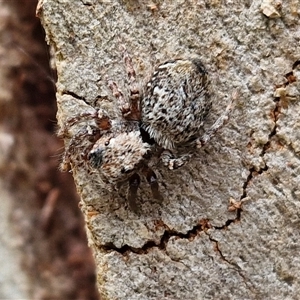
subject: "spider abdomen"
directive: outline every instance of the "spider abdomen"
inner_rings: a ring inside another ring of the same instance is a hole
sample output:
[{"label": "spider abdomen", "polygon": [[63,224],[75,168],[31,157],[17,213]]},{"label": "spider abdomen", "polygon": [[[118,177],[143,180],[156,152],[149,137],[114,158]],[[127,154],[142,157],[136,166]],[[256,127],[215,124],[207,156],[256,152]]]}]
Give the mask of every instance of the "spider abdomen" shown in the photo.
[{"label": "spider abdomen", "polygon": [[151,79],[146,87],[145,95],[141,102],[142,126],[155,141],[160,146],[166,149],[173,149],[178,145],[185,144],[197,136],[205,118],[212,105],[209,90],[209,82],[207,73],[202,63],[197,59],[179,59],[168,61],[158,66]]}]

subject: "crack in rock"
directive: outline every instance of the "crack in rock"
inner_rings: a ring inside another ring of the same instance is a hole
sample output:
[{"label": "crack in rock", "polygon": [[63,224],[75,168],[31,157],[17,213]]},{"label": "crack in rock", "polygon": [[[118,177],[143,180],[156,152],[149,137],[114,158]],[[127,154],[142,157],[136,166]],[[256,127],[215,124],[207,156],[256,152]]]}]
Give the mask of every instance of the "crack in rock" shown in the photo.
[{"label": "crack in rock", "polygon": [[215,248],[217,252],[220,256],[222,260],[226,262],[231,268],[237,272],[237,273],[241,278],[247,288],[253,293],[255,293],[254,288],[251,282],[245,276],[242,272],[243,271],[240,266],[235,263],[228,260],[224,255],[221,250],[219,246],[219,242],[213,238],[212,239],[211,235],[207,232],[204,233],[209,237],[209,240],[213,242],[215,244]]},{"label": "crack in rock", "polygon": [[[132,252],[138,254],[147,254],[151,249],[155,247],[165,251],[166,246],[171,237],[177,237],[183,239],[192,239],[197,236],[200,232],[204,231],[211,227],[207,219],[202,219],[190,230],[186,234],[166,229],[160,240],[158,244],[153,241],[149,241],[140,248],[136,248],[126,245],[119,248],[114,245],[113,243],[109,243],[100,247],[105,251],[115,251],[125,256],[128,252]],[[166,228],[168,227],[164,225]]]},{"label": "crack in rock", "polygon": [[[277,132],[277,122],[279,118],[281,106],[280,103],[280,98],[275,98],[274,100],[275,106],[271,113],[274,119],[274,125],[269,135],[268,136],[268,140],[263,146],[260,155],[263,158],[269,148],[270,148],[271,144],[271,140],[276,136]],[[249,170],[249,174],[243,185],[243,192],[240,198],[241,202],[248,198],[247,193],[247,189],[251,181],[255,176],[260,175],[267,171],[268,167],[266,163],[265,162],[265,167],[261,168],[257,171],[255,167],[250,168]],[[238,208],[237,211],[237,220],[241,220],[241,216],[242,208]],[[292,75],[290,73],[286,75],[287,78]],[[285,85],[285,86],[289,84],[289,83],[288,79]],[[295,67],[299,65],[300,61],[297,62],[299,63],[295,65]]]},{"label": "crack in rock", "polygon": [[62,90],[62,95],[67,95],[71,96],[76,99],[84,101],[86,104],[90,106],[90,105],[84,97],[80,96],[75,93],[70,91],[64,90],[63,92]]}]

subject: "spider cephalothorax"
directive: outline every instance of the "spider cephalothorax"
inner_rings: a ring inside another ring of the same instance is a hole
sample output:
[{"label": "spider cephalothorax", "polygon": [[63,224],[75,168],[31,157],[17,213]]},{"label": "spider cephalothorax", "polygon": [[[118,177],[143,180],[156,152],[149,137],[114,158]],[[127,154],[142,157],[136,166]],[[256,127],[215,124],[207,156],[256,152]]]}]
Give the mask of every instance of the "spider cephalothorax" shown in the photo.
[{"label": "spider cephalothorax", "polygon": [[[115,82],[108,80],[108,85],[117,101],[121,112],[119,120],[111,120],[104,111],[100,110],[92,114],[80,115],[68,121],[64,130],[78,122],[88,118],[94,119],[95,123],[94,128],[89,130],[83,129],[71,138],[65,150],[63,165],[67,163],[78,164],[80,160],[79,153],[87,163],[88,167],[99,173],[103,183],[116,188],[125,181],[129,182],[128,198],[130,207],[136,211],[138,206],[136,202],[137,192],[140,182],[139,174],[145,176],[151,188],[154,199],[161,200],[156,175],[148,165],[150,158],[159,154],[164,165],[171,169],[177,168],[185,164],[191,157],[196,148],[204,146],[212,137],[218,129],[222,127],[227,120],[232,107],[230,103],[223,115],[200,137],[199,132],[212,105],[212,100],[210,95],[208,75],[203,65],[199,59],[178,59],[168,61],[158,66],[146,86],[144,95],[141,95],[135,78],[135,72],[130,58],[124,46],[122,47],[123,54],[130,85],[129,95],[124,95]],[[82,146],[81,140],[88,137],[95,139],[86,146]],[[181,149],[180,154],[177,158],[177,149]],[[147,142],[144,136],[148,136]]]},{"label": "spider cephalothorax", "polygon": [[107,182],[113,183],[127,179],[136,172],[137,168],[141,166],[150,150],[150,145],[142,141],[141,135],[139,130],[120,133],[116,135],[110,134],[105,135],[98,139],[89,153],[88,158],[90,163],[93,168],[100,169],[103,176]]}]

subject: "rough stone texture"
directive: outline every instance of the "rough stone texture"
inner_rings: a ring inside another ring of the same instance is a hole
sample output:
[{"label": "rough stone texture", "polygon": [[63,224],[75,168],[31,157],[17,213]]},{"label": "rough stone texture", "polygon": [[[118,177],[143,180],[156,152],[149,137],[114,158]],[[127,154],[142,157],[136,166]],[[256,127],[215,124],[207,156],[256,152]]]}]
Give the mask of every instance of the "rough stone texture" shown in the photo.
[{"label": "rough stone texture", "polygon": [[[80,167],[72,169],[81,199],[81,207],[86,219],[90,244],[94,251],[98,268],[98,286],[103,299],[298,299],[300,291],[299,270],[299,204],[300,196],[298,188],[300,182],[299,155],[299,73],[300,5],[298,0],[272,1],[148,1],[45,0],[40,3],[39,11],[50,45],[54,48],[58,75],[57,91],[58,109],[58,122],[62,126],[67,119],[97,107],[113,108],[114,101],[107,100],[106,74],[126,90],[126,78],[119,47],[120,40],[125,44],[133,59],[141,85],[147,80],[156,64],[171,58],[198,55],[206,66],[213,81],[215,103],[209,122],[213,121],[224,109],[232,92],[238,89],[239,97],[230,121],[206,147],[199,152],[195,160],[186,167],[172,172],[158,166],[156,170],[164,199],[161,207],[151,199],[145,181],[139,195],[142,211],[139,216],[129,210],[121,189],[121,196],[112,195],[96,182],[97,177],[89,175]],[[237,211],[227,210],[230,197],[236,200]]]}]

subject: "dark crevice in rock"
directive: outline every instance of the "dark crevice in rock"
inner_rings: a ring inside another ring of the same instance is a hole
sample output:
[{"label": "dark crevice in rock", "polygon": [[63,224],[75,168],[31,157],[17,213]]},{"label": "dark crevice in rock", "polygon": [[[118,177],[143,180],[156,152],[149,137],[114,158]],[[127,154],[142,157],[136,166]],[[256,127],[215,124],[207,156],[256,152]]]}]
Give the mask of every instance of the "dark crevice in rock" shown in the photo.
[{"label": "dark crevice in rock", "polygon": [[280,103],[280,99],[278,98],[274,99],[275,107],[273,111],[271,113],[273,117],[274,121],[274,126],[268,137],[268,142],[263,146],[262,151],[260,155],[262,157],[264,156],[267,151],[270,147],[271,143],[271,140],[276,136],[277,130],[277,123],[278,117],[280,113],[280,107],[281,109]]},{"label": "dark crevice in rock", "polygon": [[[267,143],[263,145],[260,155],[263,158],[266,153],[270,147],[272,139],[276,136],[277,130],[277,123],[276,125],[280,112],[280,98],[275,98],[274,100],[275,106],[271,114],[273,116],[274,120],[274,125],[268,137],[268,141]],[[243,192],[240,198],[241,203],[244,199],[248,198],[247,197],[247,189],[249,185],[249,184],[255,176],[260,175],[267,171],[269,166],[265,165],[265,167],[261,168],[258,170],[254,167],[250,168],[249,170],[249,174],[243,185]],[[237,208],[237,215],[236,220],[240,220],[241,216],[242,208]]]},{"label": "dark crevice in rock", "polygon": [[170,230],[166,230],[162,236],[160,241],[161,242],[157,244],[153,241],[149,241],[145,243],[143,247],[139,248],[135,248],[127,245],[125,245],[120,248],[117,247],[111,243],[105,245],[101,247],[104,251],[116,251],[121,254],[125,256],[127,252],[133,252],[139,254],[145,254],[149,252],[152,248],[156,247],[162,250],[165,250],[167,244],[171,237],[177,237],[183,239],[192,239],[196,236],[201,232],[209,228],[210,224],[209,226],[208,220],[201,220],[199,223],[186,233],[186,234]]},{"label": "dark crevice in rock", "polygon": [[85,6],[89,6],[87,7],[92,6],[93,6],[93,4],[86,0],[81,0],[81,3]]},{"label": "dark crevice in rock", "polygon": [[268,166],[265,166],[265,167],[258,170],[255,169],[255,167],[250,168],[249,170],[249,174],[245,182],[244,183],[243,188],[243,192],[240,198],[240,202],[241,201],[246,198],[247,198],[247,188],[249,184],[253,178],[254,177],[263,173],[267,171],[268,170]]},{"label": "dark crevice in rock", "polygon": [[300,60],[299,60],[295,61],[295,62],[292,67],[293,70],[297,68],[300,64]]},{"label": "dark crevice in rock", "polygon": [[250,283],[249,279],[245,278],[244,274],[242,273],[242,269],[235,263],[228,260],[224,255],[221,250],[219,246],[219,242],[216,240],[212,238],[210,234],[206,232],[206,233],[211,241],[215,244],[215,248],[216,250],[219,254],[222,260],[224,261],[234,269],[239,275],[242,279],[245,284],[250,291],[254,292],[253,287]]},{"label": "dark crevice in rock", "polygon": [[[125,245],[120,248],[116,247],[113,243],[108,243],[100,247],[106,252],[115,251],[123,255],[125,255],[129,252],[140,254],[144,254],[148,253],[151,249],[155,247],[165,251],[168,242],[172,237],[176,237],[182,239],[187,239],[191,240],[195,237],[201,232],[207,232],[208,229],[222,230],[229,226],[232,223],[237,221],[237,219],[233,219],[227,220],[223,226],[212,226],[207,219],[203,219],[199,221],[197,225],[196,225],[190,230],[186,233],[182,233],[167,229],[162,236],[160,242],[156,243],[153,241],[149,241],[140,248],[130,247],[132,246]],[[168,227],[165,225],[166,229]],[[212,241],[214,240],[210,238]],[[238,215],[239,217],[239,212]]]},{"label": "dark crevice in rock", "polygon": [[297,68],[298,66],[299,64],[300,66],[300,60],[299,60],[295,61],[295,62],[292,67],[293,70]]},{"label": "dark crevice in rock", "polygon": [[239,211],[242,209],[237,209],[237,215],[235,219],[228,219],[225,223],[224,225],[220,226],[213,226],[213,228],[217,230],[221,230],[225,229],[233,223],[237,221],[239,221],[240,213]]},{"label": "dark crevice in rock", "polygon": [[236,264],[232,262],[231,262],[228,260],[226,258],[223,254],[221,250],[220,251],[219,243],[218,241],[214,239],[207,233],[207,234],[209,237],[210,241],[211,241],[215,244],[215,248],[219,254],[222,260],[223,260],[229,264],[229,265],[233,266],[235,270],[240,271],[241,271],[241,268]]},{"label": "dark crevice in rock", "polygon": [[86,100],[85,98],[80,96],[73,92],[64,90],[63,92],[62,90],[62,94],[64,95],[68,95],[71,96],[76,99],[84,101],[86,104],[90,105]]}]

